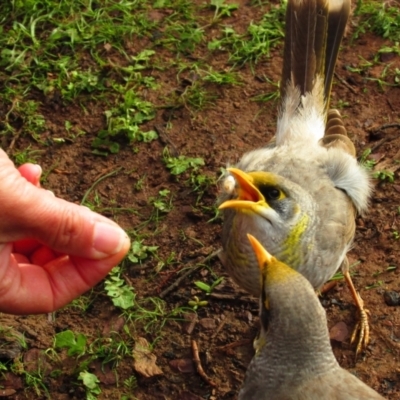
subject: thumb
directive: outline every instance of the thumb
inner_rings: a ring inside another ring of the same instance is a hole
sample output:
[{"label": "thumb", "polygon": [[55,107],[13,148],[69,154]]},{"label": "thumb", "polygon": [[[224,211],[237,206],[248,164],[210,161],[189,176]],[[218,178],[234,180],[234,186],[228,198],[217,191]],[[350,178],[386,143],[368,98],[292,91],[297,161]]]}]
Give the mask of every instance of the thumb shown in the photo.
[{"label": "thumb", "polygon": [[86,208],[55,197],[52,193],[35,186],[22,177],[4,152],[0,150],[0,202],[3,216],[0,221],[0,242],[4,243],[11,242],[25,238],[34,238],[43,244],[57,251],[70,255],[93,259],[102,259],[118,253],[123,249],[129,250],[129,239],[125,232],[114,222]]}]

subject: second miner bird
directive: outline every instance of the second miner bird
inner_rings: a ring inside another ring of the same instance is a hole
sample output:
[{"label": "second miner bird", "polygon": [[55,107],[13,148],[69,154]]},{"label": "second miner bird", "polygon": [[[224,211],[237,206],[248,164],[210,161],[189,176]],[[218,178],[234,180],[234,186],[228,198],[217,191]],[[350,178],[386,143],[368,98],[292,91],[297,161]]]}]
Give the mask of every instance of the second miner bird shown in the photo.
[{"label": "second miner bird", "polygon": [[340,113],[336,110],[329,110],[329,99],[336,59],[350,11],[350,0],[287,0],[285,43],[281,87],[281,102],[275,138],[268,146],[251,151],[244,155],[235,168],[228,168],[228,175],[223,178],[220,209],[224,210],[224,222],[222,235],[223,249],[221,260],[234,280],[245,289],[256,296],[260,294],[258,265],[245,234],[250,233],[258,238],[273,255],[304,275],[315,289],[319,289],[341,267],[360,312],[360,320],[354,332],[359,335],[357,353],[368,344],[369,330],[367,315],[362,300],[354,288],[349,273],[346,254],[352,244],[355,232],[355,215],[366,211],[370,194],[370,182],[367,172],[356,162],[354,145],[348,137]]},{"label": "second miner bird", "polygon": [[332,351],[325,312],[310,284],[302,275],[270,255],[254,237],[248,235],[257,257],[261,274],[260,318],[261,326],[260,343],[263,343],[249,365],[242,388],[239,394],[239,400],[322,400],[385,400],[382,396],[353,375],[340,367]]}]

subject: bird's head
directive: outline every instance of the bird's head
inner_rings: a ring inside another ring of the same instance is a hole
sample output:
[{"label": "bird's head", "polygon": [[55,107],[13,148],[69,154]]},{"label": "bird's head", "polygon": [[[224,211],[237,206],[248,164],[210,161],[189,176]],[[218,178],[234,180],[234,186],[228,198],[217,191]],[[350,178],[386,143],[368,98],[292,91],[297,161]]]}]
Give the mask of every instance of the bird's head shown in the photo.
[{"label": "bird's head", "polygon": [[257,259],[258,264],[260,271],[260,283],[261,287],[260,308],[260,318],[263,329],[267,330],[271,318],[270,314],[271,300],[280,304],[282,299],[271,297],[274,293],[276,288],[279,287],[279,298],[282,294],[283,299],[286,296],[285,291],[290,292],[295,281],[304,279],[299,273],[282,262],[270,254],[254,236],[247,234],[249,240]]},{"label": "bird's head", "polygon": [[[260,312],[261,332],[258,351],[268,342],[267,336],[276,338],[291,345],[297,341],[303,340],[308,344],[310,337],[316,333],[323,346],[329,346],[328,330],[326,324],[326,314],[312,286],[304,276],[270,254],[254,236],[247,234],[248,238],[256,256],[260,271],[261,290],[260,301]],[[307,351],[311,351],[306,345]]]},{"label": "bird's head", "polygon": [[[226,179],[230,187],[230,192],[236,192],[236,198],[224,201],[219,207],[219,209],[234,209],[242,213],[260,216],[274,225],[280,222],[287,221],[295,215],[300,213],[300,207],[293,197],[294,191],[287,187],[285,179],[273,173],[262,171],[245,172],[236,168],[228,168],[227,171],[231,174]],[[232,177],[233,177],[236,183],[233,190]]]}]

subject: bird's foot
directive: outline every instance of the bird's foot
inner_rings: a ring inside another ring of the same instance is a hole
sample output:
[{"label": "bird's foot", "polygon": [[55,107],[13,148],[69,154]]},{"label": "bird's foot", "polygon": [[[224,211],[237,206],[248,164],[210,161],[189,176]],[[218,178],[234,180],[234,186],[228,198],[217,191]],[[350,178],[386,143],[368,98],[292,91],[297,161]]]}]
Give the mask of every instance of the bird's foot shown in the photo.
[{"label": "bird's foot", "polygon": [[359,309],[359,319],[355,327],[351,336],[351,341],[350,339],[351,344],[357,343],[356,352],[356,358],[361,351],[366,349],[369,343],[370,337],[370,331],[369,320],[368,316],[369,312],[368,310],[364,308],[363,301],[359,294],[357,293],[358,300],[357,305]]}]

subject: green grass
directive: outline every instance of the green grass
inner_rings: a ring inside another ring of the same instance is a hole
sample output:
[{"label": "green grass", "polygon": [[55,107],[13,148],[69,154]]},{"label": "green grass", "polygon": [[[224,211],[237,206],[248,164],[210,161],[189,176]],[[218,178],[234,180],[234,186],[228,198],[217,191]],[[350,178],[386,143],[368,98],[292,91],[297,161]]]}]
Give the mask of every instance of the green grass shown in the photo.
[{"label": "green grass", "polygon": [[359,0],[356,7],[355,15],[360,16],[361,21],[356,30],[353,37],[357,38],[361,34],[371,31],[383,37],[391,40],[395,42],[400,40],[400,10],[398,6],[395,2],[383,2],[379,0],[375,0],[363,1]]}]

